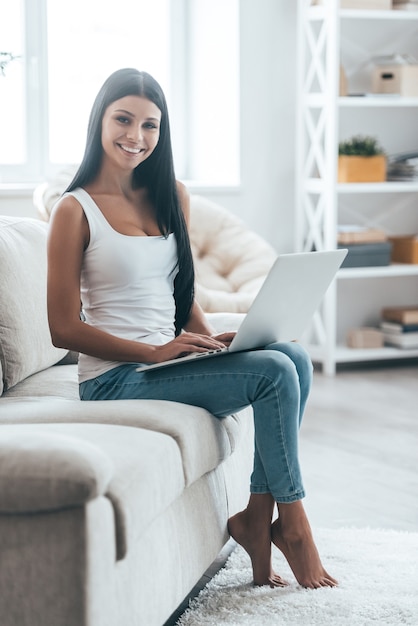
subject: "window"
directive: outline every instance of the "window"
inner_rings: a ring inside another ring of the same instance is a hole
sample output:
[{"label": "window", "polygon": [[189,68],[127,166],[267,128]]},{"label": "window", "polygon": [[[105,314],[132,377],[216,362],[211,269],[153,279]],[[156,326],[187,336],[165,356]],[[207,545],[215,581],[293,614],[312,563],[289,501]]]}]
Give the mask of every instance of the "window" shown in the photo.
[{"label": "window", "polygon": [[26,118],[24,106],[25,94],[24,70],[20,59],[24,51],[23,5],[19,1],[8,6],[8,19],[0,19],[0,104],[1,108],[0,119],[0,163],[5,165],[20,164],[24,163],[27,158],[26,149]]},{"label": "window", "polygon": [[204,184],[237,184],[239,179],[239,51],[238,0],[119,0],[115,3],[104,0],[74,0],[62,2],[55,0],[19,0],[8,3],[8,19],[0,21],[0,62],[5,74],[0,77],[0,135],[0,182],[35,182],[52,176],[69,164],[79,163],[83,153],[88,117],[96,93],[107,76],[119,67],[134,67],[148,71],[159,81],[165,92],[169,107],[177,177],[186,180],[196,180]]},{"label": "window", "polygon": [[189,178],[194,179],[206,178],[222,181],[223,175],[237,183],[239,179],[238,161],[239,133],[239,89],[238,10],[236,2],[229,0],[190,1],[190,22],[192,26],[190,34],[190,82],[191,88],[189,94],[190,126],[193,134],[190,138],[189,149]]}]

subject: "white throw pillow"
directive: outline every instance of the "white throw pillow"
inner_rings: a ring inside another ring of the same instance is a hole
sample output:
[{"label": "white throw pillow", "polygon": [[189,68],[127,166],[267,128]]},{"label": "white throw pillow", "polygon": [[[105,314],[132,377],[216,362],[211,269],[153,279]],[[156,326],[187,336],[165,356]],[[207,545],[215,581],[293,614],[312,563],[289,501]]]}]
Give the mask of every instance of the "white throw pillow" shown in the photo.
[{"label": "white throw pillow", "polygon": [[50,335],[47,317],[46,290],[47,270],[46,242],[47,238],[47,225],[39,220],[24,218],[15,218],[7,216],[0,216],[0,361],[4,390],[8,389],[29,376],[58,362],[66,355],[67,351],[53,346]]}]

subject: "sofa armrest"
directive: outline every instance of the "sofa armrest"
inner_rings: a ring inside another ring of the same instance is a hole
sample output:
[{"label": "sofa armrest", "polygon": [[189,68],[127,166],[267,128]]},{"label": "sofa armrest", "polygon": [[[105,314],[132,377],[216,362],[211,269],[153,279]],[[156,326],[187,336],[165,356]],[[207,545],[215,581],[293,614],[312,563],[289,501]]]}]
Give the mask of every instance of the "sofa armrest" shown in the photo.
[{"label": "sofa armrest", "polygon": [[79,506],[105,493],[113,474],[113,467],[111,459],[97,447],[78,438],[54,433],[38,433],[35,428],[17,426],[0,426],[0,513],[30,513]]}]

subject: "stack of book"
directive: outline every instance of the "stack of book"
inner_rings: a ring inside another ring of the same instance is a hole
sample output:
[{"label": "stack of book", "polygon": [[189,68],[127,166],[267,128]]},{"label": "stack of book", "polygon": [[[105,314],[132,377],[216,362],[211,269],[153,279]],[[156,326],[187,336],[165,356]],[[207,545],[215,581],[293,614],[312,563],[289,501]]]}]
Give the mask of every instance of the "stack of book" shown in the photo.
[{"label": "stack of book", "polygon": [[393,9],[398,10],[418,10],[418,0],[393,0]]},{"label": "stack of book", "polygon": [[379,229],[356,225],[338,225],[337,240],[339,248],[343,247],[348,249],[348,253],[341,267],[357,267],[390,265],[392,245],[384,231]]},{"label": "stack of book", "polygon": [[388,160],[387,169],[387,181],[413,181],[418,179],[418,152],[411,152],[413,153],[393,157]]},{"label": "stack of book", "polygon": [[409,349],[418,348],[418,304],[417,306],[399,307],[385,308],[382,312],[382,320],[380,327],[384,336],[384,342],[389,345],[404,349]]}]

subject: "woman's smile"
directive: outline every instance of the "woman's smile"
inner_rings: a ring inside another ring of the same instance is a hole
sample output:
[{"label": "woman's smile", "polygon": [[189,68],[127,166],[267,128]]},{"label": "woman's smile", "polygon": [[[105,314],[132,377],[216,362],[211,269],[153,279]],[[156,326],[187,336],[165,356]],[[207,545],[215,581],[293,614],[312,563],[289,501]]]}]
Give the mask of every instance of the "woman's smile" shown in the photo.
[{"label": "woman's smile", "polygon": [[130,155],[136,156],[141,153],[145,151],[145,148],[137,148],[120,143],[117,143],[118,147],[122,149],[122,150]]}]

